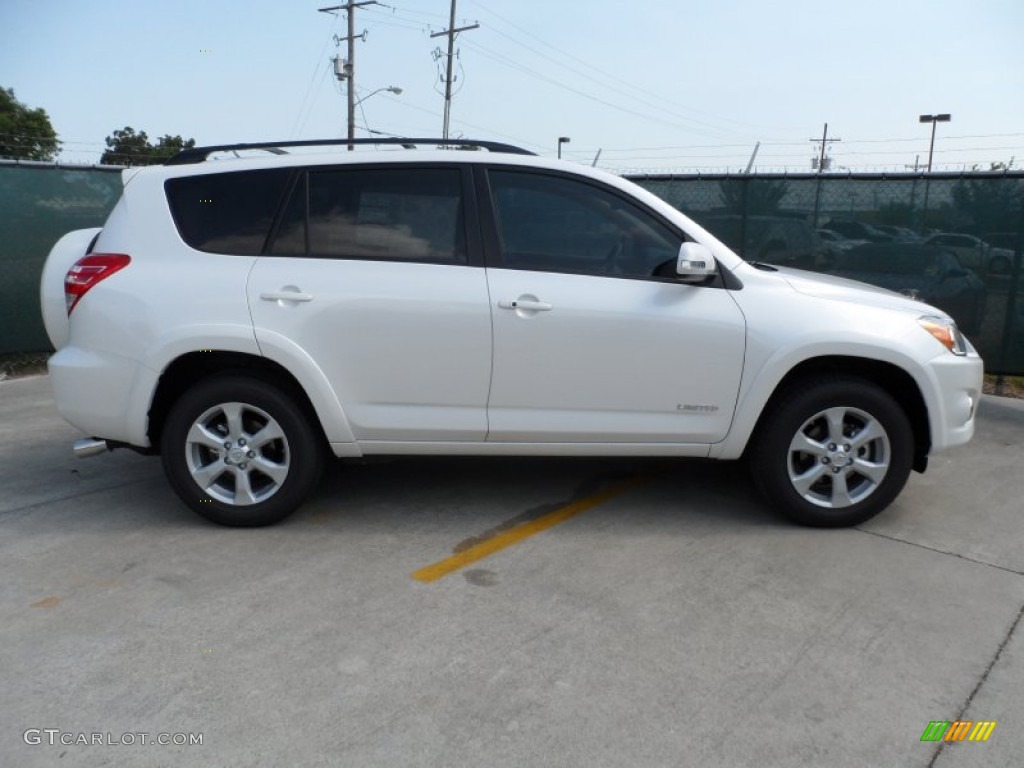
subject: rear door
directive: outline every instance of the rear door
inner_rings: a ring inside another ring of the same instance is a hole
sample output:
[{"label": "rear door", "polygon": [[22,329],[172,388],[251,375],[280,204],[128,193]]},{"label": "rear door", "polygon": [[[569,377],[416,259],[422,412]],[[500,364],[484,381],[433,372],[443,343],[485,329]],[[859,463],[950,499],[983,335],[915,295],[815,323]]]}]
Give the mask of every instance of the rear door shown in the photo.
[{"label": "rear door", "polygon": [[328,376],[358,441],[483,441],[487,431],[486,406],[491,360],[491,320],[480,247],[471,173],[457,164],[425,165],[379,165],[314,168],[299,175],[266,252],[251,271],[247,292],[257,337],[261,345],[294,345]]}]

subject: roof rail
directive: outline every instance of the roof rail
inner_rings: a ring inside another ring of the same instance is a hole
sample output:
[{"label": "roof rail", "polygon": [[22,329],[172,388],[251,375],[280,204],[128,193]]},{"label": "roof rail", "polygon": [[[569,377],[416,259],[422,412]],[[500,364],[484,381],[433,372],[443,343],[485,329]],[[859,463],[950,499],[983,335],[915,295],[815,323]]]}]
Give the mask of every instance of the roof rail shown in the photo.
[{"label": "roof rail", "polygon": [[263,149],[279,154],[286,154],[281,149],[287,147],[320,146],[375,145],[399,145],[409,149],[413,148],[417,145],[429,145],[454,148],[468,147],[484,149],[489,151],[523,155],[535,154],[516,146],[487,140],[420,138],[389,138],[364,138],[245,143],[203,146],[184,149],[166,160],[164,165],[178,165],[204,162],[212,152]]}]

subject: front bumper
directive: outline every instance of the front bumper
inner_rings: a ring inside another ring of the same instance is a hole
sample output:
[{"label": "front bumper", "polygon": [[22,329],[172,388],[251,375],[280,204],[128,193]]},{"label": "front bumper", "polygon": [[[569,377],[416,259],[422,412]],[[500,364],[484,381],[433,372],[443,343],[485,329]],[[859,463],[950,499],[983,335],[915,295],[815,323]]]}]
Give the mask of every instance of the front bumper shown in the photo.
[{"label": "front bumper", "polygon": [[944,352],[930,361],[928,368],[932,381],[934,401],[928,402],[932,453],[967,443],[973,437],[977,408],[981,398],[984,372],[983,361],[972,348],[967,356],[960,357]]}]

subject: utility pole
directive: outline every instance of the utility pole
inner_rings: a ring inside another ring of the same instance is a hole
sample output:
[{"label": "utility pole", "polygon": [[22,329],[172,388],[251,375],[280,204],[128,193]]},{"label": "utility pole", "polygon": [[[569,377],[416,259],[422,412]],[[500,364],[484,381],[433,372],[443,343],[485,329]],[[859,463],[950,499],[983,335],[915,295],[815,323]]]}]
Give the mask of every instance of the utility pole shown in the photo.
[{"label": "utility pole", "polygon": [[919,154],[915,156],[915,162],[913,165],[905,164],[904,167],[913,170],[914,172],[918,172],[926,167],[920,164],[920,156]]},{"label": "utility pole", "polygon": [[[811,138],[809,141],[821,144],[820,153],[817,164],[817,170],[820,174],[825,168],[825,159],[826,145],[835,142],[843,141],[841,138],[828,139],[828,124],[825,122],[822,139]],[[829,165],[832,159],[829,158]],[[812,169],[814,164],[812,162]]]},{"label": "utility pole", "polygon": [[[350,141],[354,139],[355,117],[355,83],[354,79],[355,65],[355,39],[359,37],[365,40],[365,31],[357,37],[354,33],[354,8],[376,4],[378,0],[364,0],[360,2],[348,0],[347,4],[317,9],[321,12],[328,12],[343,10],[347,12],[347,37],[348,57],[342,69],[337,68],[337,58],[335,67],[337,79],[347,79],[347,137]],[[355,149],[351,143],[347,146],[349,151]]]},{"label": "utility pole", "polygon": [[841,141],[841,138],[828,139],[828,125],[826,121],[824,125],[822,139],[817,139],[811,138],[810,141],[816,143],[820,141],[821,145],[820,152],[817,162],[817,170],[819,177],[816,185],[813,218],[813,226],[816,230],[819,225],[821,189],[821,175],[825,166],[825,153],[827,144],[833,141]]},{"label": "utility pole", "polygon": [[456,5],[456,0],[451,0],[449,29],[431,35],[431,38],[443,36],[448,36],[445,84],[445,100],[443,126],[443,138],[446,143],[449,137],[451,90],[453,79],[452,73],[454,52],[454,39],[458,32],[471,30],[479,27],[479,23],[455,29]]}]

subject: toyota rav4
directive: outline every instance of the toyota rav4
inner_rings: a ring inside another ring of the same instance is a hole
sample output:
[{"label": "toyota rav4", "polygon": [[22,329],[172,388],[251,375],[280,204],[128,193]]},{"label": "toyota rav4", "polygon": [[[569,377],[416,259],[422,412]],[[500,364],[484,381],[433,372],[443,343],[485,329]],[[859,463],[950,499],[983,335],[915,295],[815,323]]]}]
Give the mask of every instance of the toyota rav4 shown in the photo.
[{"label": "toyota rav4", "polygon": [[948,315],[918,301],[859,283],[743,260],[681,212],[623,178],[493,142],[373,141],[381,151],[337,152],[336,142],[292,142],[188,148],[161,166],[123,170],[124,193],[102,228],[69,232],[53,247],[40,286],[44,319],[56,352],[48,365],[60,414],[89,437],[75,442],[79,456],[121,446],[160,455],[170,484],[187,506],[226,525],[265,525],[286,517],[311,493],[327,458],[394,454],[670,456],[747,460],[767,503],[801,523],[822,526],[855,525],[884,509],[901,492],[911,470],[924,471],[929,454],[969,441],[982,384],[982,361]]}]

